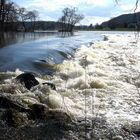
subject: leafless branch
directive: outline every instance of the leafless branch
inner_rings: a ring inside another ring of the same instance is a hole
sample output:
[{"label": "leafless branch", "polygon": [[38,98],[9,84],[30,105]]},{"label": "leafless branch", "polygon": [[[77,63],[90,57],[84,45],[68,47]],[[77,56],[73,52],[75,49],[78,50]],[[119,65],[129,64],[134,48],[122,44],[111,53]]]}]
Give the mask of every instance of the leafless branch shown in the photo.
[{"label": "leafless branch", "polygon": [[136,0],[135,4],[134,13],[135,13],[138,8],[139,0]]}]

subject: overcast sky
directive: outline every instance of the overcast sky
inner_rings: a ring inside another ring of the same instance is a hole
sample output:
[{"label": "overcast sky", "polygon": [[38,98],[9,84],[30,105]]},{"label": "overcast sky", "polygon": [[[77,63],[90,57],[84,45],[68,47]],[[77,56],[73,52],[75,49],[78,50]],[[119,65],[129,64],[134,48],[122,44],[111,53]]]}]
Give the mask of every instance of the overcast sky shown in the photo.
[{"label": "overcast sky", "polygon": [[116,6],[115,0],[11,0],[13,1],[20,6],[23,7],[27,8],[29,10],[37,10],[39,13],[40,20],[55,21],[57,21],[60,16],[61,18],[62,12],[62,11],[65,7],[69,7],[73,6],[74,7],[78,7],[80,13],[84,14],[85,18],[84,19],[81,23],[82,24],[88,25],[91,24],[95,25],[97,23],[101,23],[104,21],[106,21],[113,17],[126,13],[132,13],[134,8],[134,4],[136,0],[119,0],[119,4],[117,5]]}]

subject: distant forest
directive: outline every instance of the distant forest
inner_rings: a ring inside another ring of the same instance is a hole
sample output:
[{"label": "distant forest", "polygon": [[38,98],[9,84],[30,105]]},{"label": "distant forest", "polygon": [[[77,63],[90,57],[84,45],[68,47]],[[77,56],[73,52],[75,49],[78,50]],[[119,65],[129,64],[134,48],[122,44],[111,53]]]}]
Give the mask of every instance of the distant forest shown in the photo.
[{"label": "distant forest", "polygon": [[67,31],[72,32],[76,24],[80,22],[84,17],[83,15],[78,13],[78,9],[76,7],[70,8],[64,8],[62,12],[63,14],[63,16],[58,19],[58,22],[50,21],[39,21],[39,15],[38,11],[34,10],[30,11],[29,12],[26,8],[18,6],[17,4],[9,0],[1,0],[0,3],[0,31],[26,31],[45,30],[52,30]]},{"label": "distant forest", "polygon": [[9,0],[1,0],[0,3],[0,31],[19,30],[26,30],[26,26],[27,24],[25,23],[30,22],[30,23],[32,26],[33,27],[29,30],[34,30],[35,26],[35,21],[36,21],[38,17],[38,12],[36,10],[30,11],[26,11],[28,10],[23,7],[18,6],[18,5],[13,2]]},{"label": "distant forest", "polygon": [[113,30],[118,28],[122,29],[120,28],[125,29],[135,29],[140,30],[140,12],[136,12],[138,13],[134,13],[121,15],[117,17],[113,18],[106,22],[103,22],[100,26],[103,28],[108,28]]}]

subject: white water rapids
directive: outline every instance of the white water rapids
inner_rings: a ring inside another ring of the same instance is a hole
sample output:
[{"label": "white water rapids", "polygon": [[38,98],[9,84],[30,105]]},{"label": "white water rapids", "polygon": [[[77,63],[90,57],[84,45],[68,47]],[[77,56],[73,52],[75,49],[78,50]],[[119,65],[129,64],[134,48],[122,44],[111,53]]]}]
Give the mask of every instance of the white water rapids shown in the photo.
[{"label": "white water rapids", "polygon": [[59,67],[59,71],[57,73],[53,78],[53,82],[57,85],[58,89],[58,93],[62,94],[65,109],[69,110],[69,111],[78,116],[85,116],[85,97],[86,99],[86,115],[91,116],[98,116],[105,117],[109,123],[114,124],[125,124],[129,122],[136,121],[140,121],[140,95],[139,91],[140,85],[140,44],[136,40],[135,36],[131,34],[132,35],[105,35],[105,41],[94,42],[94,44],[87,48],[87,46],[83,46],[77,51],[73,60],[64,61]]},{"label": "white water rapids", "polygon": [[[72,60],[66,60],[61,64],[54,66],[57,70],[56,74],[50,78],[52,82],[56,85],[57,91],[49,90],[45,85],[41,85],[34,88],[30,91],[24,90],[19,87],[14,93],[20,96],[24,102],[33,103],[40,102],[46,104],[53,109],[62,109],[68,112],[73,116],[78,117],[83,117],[86,115],[89,117],[97,116],[106,118],[109,124],[122,125],[126,125],[129,123],[136,121],[140,121],[140,60],[140,43],[135,41],[137,40],[133,34],[125,34],[119,35],[111,34],[105,35],[105,41],[97,41],[90,46],[82,46],[76,51],[75,56]],[[6,92],[8,90],[1,85],[0,90]],[[5,83],[10,84],[11,80],[6,80]]]}]

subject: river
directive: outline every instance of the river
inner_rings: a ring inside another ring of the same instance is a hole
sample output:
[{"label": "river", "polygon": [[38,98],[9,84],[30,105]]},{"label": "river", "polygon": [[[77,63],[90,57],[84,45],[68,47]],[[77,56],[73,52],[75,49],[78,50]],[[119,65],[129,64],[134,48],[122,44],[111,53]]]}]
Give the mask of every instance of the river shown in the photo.
[{"label": "river", "polygon": [[0,34],[1,35],[0,44],[0,71],[14,71],[17,69],[19,69],[23,71],[31,71],[36,73],[45,74],[52,74],[53,70],[49,67],[49,68],[43,65],[45,63],[57,64],[62,62],[62,61],[66,59],[70,59],[77,48],[79,48],[82,44],[86,44],[87,46],[92,42],[103,39],[105,33],[122,34],[128,33],[126,32],[114,32],[94,31],[78,31],[80,32],[76,32],[73,36],[63,37],[59,34],[58,33],[46,32],[25,33],[8,33]]},{"label": "river", "polygon": [[[20,139],[49,139],[78,140],[76,139],[85,140],[85,139],[89,140],[93,139],[98,140],[140,140],[140,61],[140,43],[132,32],[100,32],[94,31],[90,32],[76,32],[74,36],[62,37],[58,34],[46,33],[25,33],[27,34],[18,33],[11,35],[5,34],[5,39],[1,46],[0,53],[0,71],[14,71],[19,68],[22,71],[10,72],[0,72],[1,83],[0,88],[1,96],[10,96],[18,102],[20,98],[20,103],[25,103],[24,106],[28,106],[37,104],[45,106],[45,109],[48,109],[56,113],[56,117],[53,113],[53,121],[47,119],[45,124],[40,123],[28,129],[24,129],[21,127],[20,131],[10,129],[12,133],[3,132],[0,136],[4,133],[3,137],[14,138],[16,137],[10,134],[16,134],[18,140],[20,134]],[[30,91],[24,88],[24,84],[22,85],[15,80],[16,77],[24,71],[30,71],[42,74],[52,74],[53,70],[57,70],[52,76],[44,75],[36,75],[36,79],[39,81],[39,85],[32,87]],[[44,83],[48,82],[56,87],[56,90],[54,90]],[[38,112],[34,114],[41,118],[42,114]],[[48,117],[51,113],[44,112],[44,116]],[[65,115],[70,117],[70,123],[65,117]],[[54,123],[57,119],[59,123]],[[28,112],[22,115],[28,115]],[[34,134],[35,131],[36,137]],[[27,120],[29,122],[28,117]]]}]

